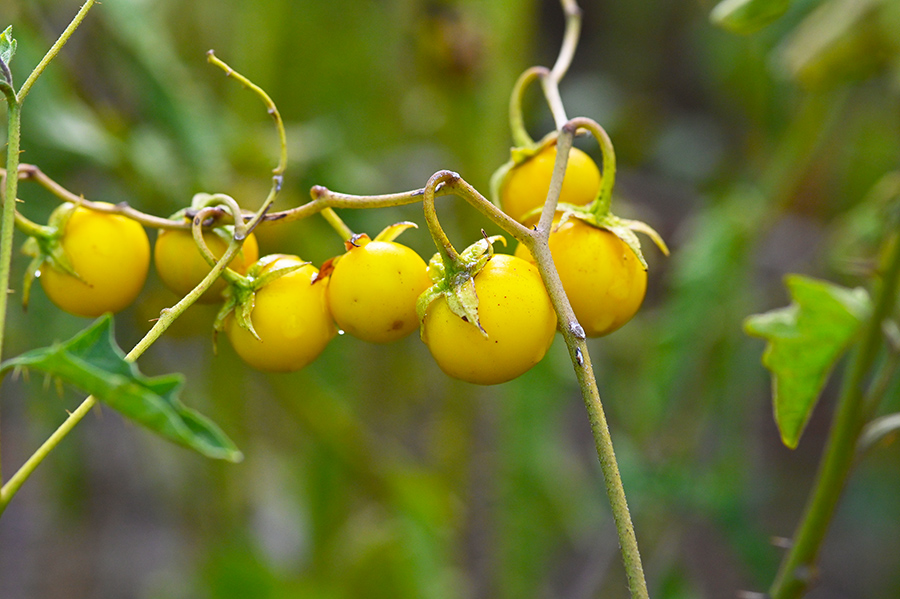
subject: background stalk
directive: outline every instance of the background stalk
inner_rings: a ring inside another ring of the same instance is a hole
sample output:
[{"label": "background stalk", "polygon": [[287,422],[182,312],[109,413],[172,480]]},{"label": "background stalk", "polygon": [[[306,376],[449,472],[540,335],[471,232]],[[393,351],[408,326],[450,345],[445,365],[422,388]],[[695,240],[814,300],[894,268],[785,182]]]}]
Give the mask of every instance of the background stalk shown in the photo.
[{"label": "background stalk", "polygon": [[819,551],[837,506],[842,491],[856,458],[856,447],[864,422],[865,409],[864,394],[867,376],[874,364],[882,338],[882,322],[890,315],[896,299],[900,274],[900,242],[895,237],[883,274],[883,279],[877,291],[874,309],[861,338],[851,358],[819,471],[791,547],[785,556],[769,592],[772,599],[794,599],[801,596],[816,579],[816,565]]}]

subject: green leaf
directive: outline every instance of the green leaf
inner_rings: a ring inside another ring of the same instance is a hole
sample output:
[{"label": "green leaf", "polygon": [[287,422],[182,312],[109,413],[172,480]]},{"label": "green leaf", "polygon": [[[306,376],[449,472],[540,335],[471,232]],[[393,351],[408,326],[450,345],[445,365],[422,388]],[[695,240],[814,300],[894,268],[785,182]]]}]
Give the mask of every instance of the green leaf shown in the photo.
[{"label": "green leaf", "polygon": [[138,422],[161,436],[194,450],[208,457],[236,462],[242,459],[242,454],[219,428],[205,417],[182,404],[178,397],[183,384],[183,376],[176,374],[149,378],[140,373],[134,363],[125,360],[125,355],[114,340],[112,316],[106,315],[68,341],[28,352],[0,364],[0,374],[10,369],[24,369],[33,368],[59,378],[90,394],[127,417]]},{"label": "green leaf", "polygon": [[763,28],[778,19],[786,12],[790,5],[790,0],[723,0],[714,7],[710,14],[710,20],[715,24],[736,34],[751,34]]},{"label": "green leaf", "polygon": [[868,294],[863,288],[849,289],[826,282],[792,274],[785,281],[794,303],[787,307],[748,317],[745,322],[745,330],[748,334],[765,338],[768,342],[761,361],[773,374],[773,394],[774,414],[783,442],[792,449],[796,447],[817,400],[835,363],[846,349],[871,311],[871,302]]},{"label": "green leaf", "polygon": [[12,38],[12,27],[10,24],[0,35],[0,59],[7,65],[9,65],[16,51],[17,44],[16,40]]}]

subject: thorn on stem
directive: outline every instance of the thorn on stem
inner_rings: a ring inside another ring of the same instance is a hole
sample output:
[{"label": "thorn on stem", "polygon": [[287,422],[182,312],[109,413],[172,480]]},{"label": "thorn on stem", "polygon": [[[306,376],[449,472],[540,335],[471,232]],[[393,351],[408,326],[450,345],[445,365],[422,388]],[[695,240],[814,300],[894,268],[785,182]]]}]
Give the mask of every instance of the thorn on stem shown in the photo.
[{"label": "thorn on stem", "polygon": [[569,329],[574,336],[579,340],[583,340],[586,338],[586,334],[582,326],[576,321],[572,321],[569,325]]}]

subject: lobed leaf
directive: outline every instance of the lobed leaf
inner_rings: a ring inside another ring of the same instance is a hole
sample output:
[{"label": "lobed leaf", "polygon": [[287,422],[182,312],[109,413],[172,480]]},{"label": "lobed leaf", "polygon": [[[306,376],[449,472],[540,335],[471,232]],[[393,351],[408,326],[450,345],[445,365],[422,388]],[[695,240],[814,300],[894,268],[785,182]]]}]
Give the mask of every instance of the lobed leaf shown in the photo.
[{"label": "lobed leaf", "polygon": [[748,334],[766,339],[768,343],[762,358],[763,363],[773,376],[773,403],[775,419],[784,444],[792,449],[796,447],[821,392],[834,365],[860,329],[862,324],[871,312],[871,302],[868,294],[863,288],[849,289],[826,282],[793,274],[785,280],[793,302],[790,306],[746,318],[744,328]]},{"label": "lobed leaf", "polygon": [[28,352],[0,364],[0,375],[10,369],[36,369],[69,383],[90,394],[117,411],[162,436],[211,458],[239,462],[243,456],[226,435],[210,420],[182,404],[178,397],[183,384],[183,376],[176,374],[148,378],[140,373],[135,364],[126,360],[124,353],[114,341],[112,316],[105,315],[70,340]]}]

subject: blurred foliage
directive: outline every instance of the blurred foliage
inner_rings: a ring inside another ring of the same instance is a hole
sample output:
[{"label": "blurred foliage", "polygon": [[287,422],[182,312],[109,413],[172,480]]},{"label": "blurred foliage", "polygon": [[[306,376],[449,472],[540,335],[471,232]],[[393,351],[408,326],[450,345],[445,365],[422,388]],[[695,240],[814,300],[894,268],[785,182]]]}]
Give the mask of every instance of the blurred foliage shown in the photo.
[{"label": "blurred foliage", "polygon": [[[242,465],[214,463],[156,439],[104,409],[85,420],[36,472],[0,519],[0,597],[169,599],[401,597],[429,598],[626,597],[625,580],[584,408],[561,342],[533,372],[500,387],[480,388],[445,378],[415,336],[384,349],[339,336],[313,365],[292,375],[264,375],[245,368],[223,340],[215,357],[209,336],[215,309],[196,305],[140,361],[143,373],[184,372],[184,402],[213,418],[246,454]],[[651,251],[648,302],[632,323],[591,347],[653,596],[670,598],[731,597],[739,589],[762,590],[770,582],[781,553],[769,540],[791,535],[817,463],[834,395],[828,386],[797,450],[784,449],[772,420],[769,383],[759,360],[763,345],[740,332],[744,316],[787,304],[782,275],[794,271],[856,287],[869,281],[875,189],[900,160],[900,3],[885,0],[795,0],[783,17],[751,36],[733,36],[708,20],[714,2],[596,1],[584,2],[583,39],[561,92],[570,116],[588,115],[607,127],[619,156],[617,212],[649,221],[671,242],[672,259]],[[249,209],[262,202],[276,158],[275,132],[257,99],[205,63],[208,48],[267,90],[287,122],[291,161],[278,208],[303,203],[313,183],[352,193],[383,193],[420,187],[439,168],[455,170],[485,193],[491,172],[508,157],[507,98],[516,76],[530,64],[553,64],[564,24],[557,1],[195,0],[108,0],[98,5],[31,93],[23,111],[23,157],[75,192],[97,201],[126,201],[156,215],[172,214],[200,191],[230,193]],[[852,480],[824,549],[820,598],[900,595],[896,550],[900,527],[897,447],[877,447]],[[60,397],[36,380],[6,380],[2,389],[3,470],[11,473],[79,401],[71,390]],[[64,0],[6,0],[0,7],[0,28],[12,23],[19,43],[13,73],[20,83],[78,7]],[[6,357],[71,336],[86,322],[58,312],[37,289],[27,314],[12,306]],[[262,252],[294,252],[318,264],[342,251],[341,240],[318,218],[258,231]],[[163,308],[177,300],[153,277],[136,305],[116,318],[118,342],[129,348]],[[460,201],[446,199],[439,216],[459,248],[479,238],[485,221]],[[422,221],[419,205],[342,214],[354,230],[372,233],[397,220]],[[20,189],[25,215],[41,221],[55,205],[50,196],[25,181]],[[536,94],[529,99],[531,132],[542,135],[553,123]],[[427,258],[434,250],[422,227],[404,239]],[[896,382],[887,407],[900,408]],[[21,257],[14,262],[14,278],[26,267]],[[599,156],[589,139],[578,145]]]}]

